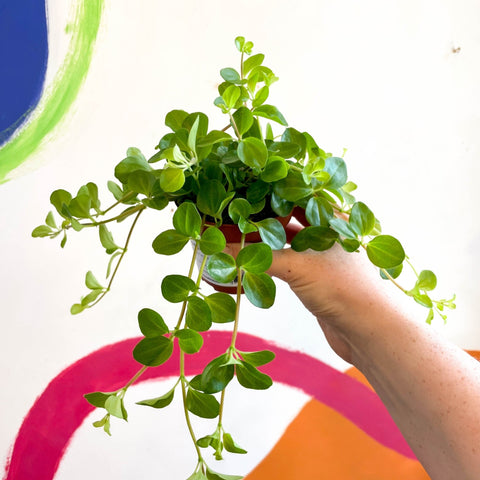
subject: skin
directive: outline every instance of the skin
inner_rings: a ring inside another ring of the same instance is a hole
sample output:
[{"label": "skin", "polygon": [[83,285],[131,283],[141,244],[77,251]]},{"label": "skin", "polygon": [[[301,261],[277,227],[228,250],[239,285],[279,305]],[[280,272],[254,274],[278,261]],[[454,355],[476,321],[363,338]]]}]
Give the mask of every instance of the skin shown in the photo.
[{"label": "skin", "polygon": [[[295,252],[290,249],[274,252],[273,264],[268,273],[286,282],[303,303],[316,317],[330,346],[339,356],[359,369],[367,378],[385,405],[410,446],[433,480],[478,480],[480,476],[480,363],[441,336],[425,323],[414,320],[401,311],[391,294],[391,285],[380,278],[377,271],[365,260],[364,255],[346,253],[339,247],[325,252]],[[234,256],[239,246],[229,246],[230,253]]]}]

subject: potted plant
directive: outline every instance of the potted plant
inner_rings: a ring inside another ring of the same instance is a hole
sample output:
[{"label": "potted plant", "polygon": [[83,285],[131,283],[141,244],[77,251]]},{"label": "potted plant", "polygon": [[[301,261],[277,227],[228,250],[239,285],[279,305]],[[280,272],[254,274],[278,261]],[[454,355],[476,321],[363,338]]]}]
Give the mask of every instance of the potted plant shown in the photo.
[{"label": "potted plant", "polygon": [[[110,291],[138,221],[145,210],[162,210],[174,203],[173,226],[153,239],[153,252],[162,255],[173,255],[193,244],[191,260],[181,274],[169,274],[162,279],[161,292],[165,301],[179,304],[179,318],[166,320],[153,308],[141,308],[138,314],[139,327],[144,336],[134,348],[133,355],[140,365],[138,373],[116,392],[86,392],[85,399],[105,413],[94,425],[110,434],[110,417],[128,419],[123,400],[130,386],[150,367],[159,366],[169,359],[177,343],[180,350],[179,376],[171,389],[155,398],[143,400],[138,404],[156,408],[168,407],[178,389],[183,399],[185,418],[197,457],[197,464],[189,480],[243,478],[214,472],[208,465],[202,449],[212,449],[216,459],[221,459],[225,452],[247,453],[224,428],[223,413],[225,390],[234,378],[245,388],[266,390],[273,382],[259,367],[275,359],[271,351],[242,352],[236,346],[240,302],[248,301],[260,308],[270,308],[275,300],[275,283],[266,272],[272,263],[272,250],[284,248],[289,231],[292,249],[324,251],[339,243],[346,252],[364,251],[383,276],[428,310],[427,319],[430,323],[436,313],[445,319],[444,309],[455,307],[453,300],[433,300],[430,293],[436,286],[436,275],[429,270],[415,271],[416,281],[412,288],[404,288],[397,281],[404,264],[411,265],[400,242],[392,236],[381,233],[380,224],[370,209],[351,194],[357,186],[348,180],[345,160],[322,150],[311,135],[289,126],[278,108],[268,103],[269,89],[278,79],[269,67],[263,66],[264,54],[251,55],[253,44],[239,36],[234,41],[240,53],[240,69],[224,68],[220,73],[223,80],[214,103],[228,119],[223,130],[209,130],[209,119],[204,113],[173,110],[166,115],[165,122],[170,131],[161,138],[152,157],[147,160],[138,148],[128,148],[126,157],[115,168],[116,182],[108,181],[108,188],[115,200],[108,208],[102,208],[95,182],[82,185],[75,196],[62,189],[53,191],[50,200],[61,220],[59,225],[50,211],[44,224],[34,229],[33,237],[61,237],[61,247],[65,247],[68,231],[98,228],[100,242],[109,257],[105,286],[89,271],[84,278],[88,293],[70,309],[72,314],[78,314],[96,304]],[[192,378],[185,376],[185,356],[197,353],[203,346],[202,332],[208,331],[216,323],[232,323],[231,341],[222,354],[205,365],[202,373]],[[190,420],[191,414],[215,420],[210,434],[200,439],[195,434]],[[132,222],[125,241],[120,246],[114,239],[109,226],[126,221]],[[236,259],[224,252],[227,241],[239,241],[241,248]],[[287,225],[293,212],[305,227],[293,233]],[[209,293],[203,288],[202,277],[220,291]],[[222,290],[222,285],[233,283],[234,297]]]}]

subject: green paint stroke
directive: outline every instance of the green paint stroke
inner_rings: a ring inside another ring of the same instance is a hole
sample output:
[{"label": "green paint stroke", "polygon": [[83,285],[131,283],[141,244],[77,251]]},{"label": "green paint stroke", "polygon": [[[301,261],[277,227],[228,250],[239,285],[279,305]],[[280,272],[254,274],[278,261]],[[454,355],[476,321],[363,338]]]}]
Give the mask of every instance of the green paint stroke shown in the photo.
[{"label": "green paint stroke", "polygon": [[7,174],[22,164],[35,151],[44,143],[47,135],[58,125],[73,103],[87,75],[93,54],[94,46],[101,20],[104,0],[78,0],[75,9],[74,17],[69,29],[72,35],[67,54],[52,83],[45,93],[32,119],[18,135],[0,149],[0,183],[8,182]]}]

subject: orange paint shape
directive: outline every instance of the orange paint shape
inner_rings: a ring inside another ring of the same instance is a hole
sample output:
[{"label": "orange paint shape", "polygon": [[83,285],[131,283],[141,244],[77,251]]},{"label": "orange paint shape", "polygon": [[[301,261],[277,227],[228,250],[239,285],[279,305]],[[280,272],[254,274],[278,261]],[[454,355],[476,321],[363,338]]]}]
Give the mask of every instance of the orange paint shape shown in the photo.
[{"label": "orange paint shape", "polygon": [[430,478],[418,461],[410,459],[380,444],[337,412],[312,398],[303,408],[299,414],[287,428],[284,434],[272,450],[252,472],[246,476],[244,480],[294,480],[298,479],[357,480],[429,480]]}]

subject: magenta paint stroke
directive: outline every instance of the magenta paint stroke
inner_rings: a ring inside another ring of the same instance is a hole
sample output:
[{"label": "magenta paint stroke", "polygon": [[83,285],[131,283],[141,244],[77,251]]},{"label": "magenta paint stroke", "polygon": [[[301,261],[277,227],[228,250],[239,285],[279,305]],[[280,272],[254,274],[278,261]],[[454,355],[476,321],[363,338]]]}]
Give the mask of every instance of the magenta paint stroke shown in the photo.
[{"label": "magenta paint stroke", "polygon": [[[13,446],[11,455],[5,468],[4,480],[52,480],[73,435],[94,408],[82,397],[86,393],[97,391],[114,391],[122,387],[139,369],[139,365],[133,358],[131,352],[140,338],[133,338],[104,347],[79,360],[64,370],[52,380],[25,417]],[[306,354],[280,347],[272,342],[247,334],[239,334],[237,343],[239,350],[250,351],[269,349],[275,352],[277,358],[263,369],[277,382],[297,388],[341,414],[382,445],[410,459],[416,458],[377,395],[366,386],[347,375]],[[203,348],[196,356],[195,362],[186,365],[186,375],[197,375],[211,359],[225,352],[231,341],[231,335],[227,332],[207,332],[203,334],[205,341]],[[179,352],[177,348],[170,359],[163,365],[148,369],[137,383],[149,380],[168,378],[179,374]],[[298,371],[307,372],[304,376],[299,376]]]}]

